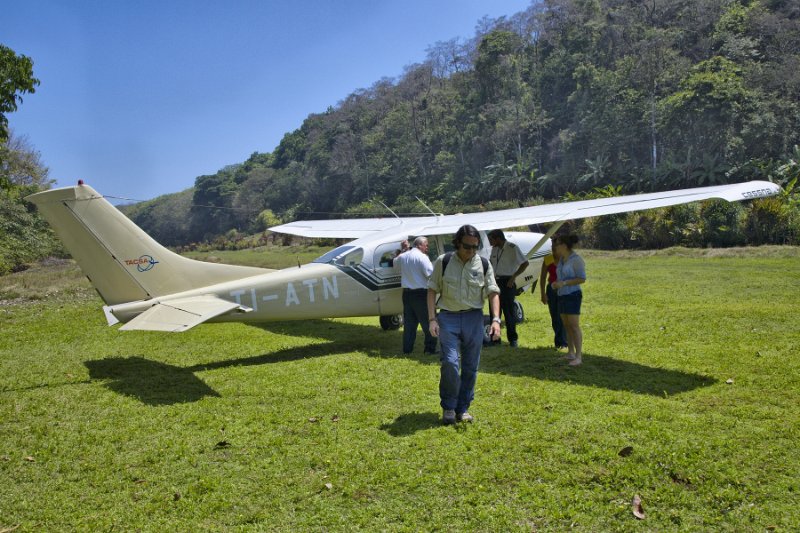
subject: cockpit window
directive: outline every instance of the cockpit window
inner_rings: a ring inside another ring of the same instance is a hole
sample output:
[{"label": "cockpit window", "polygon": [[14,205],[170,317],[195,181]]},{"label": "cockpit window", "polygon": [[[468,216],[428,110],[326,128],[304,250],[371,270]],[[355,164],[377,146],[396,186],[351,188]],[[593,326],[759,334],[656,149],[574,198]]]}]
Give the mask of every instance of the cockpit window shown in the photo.
[{"label": "cockpit window", "polygon": [[349,266],[356,266],[361,263],[363,256],[363,249],[349,245],[344,245],[328,252],[313,261],[313,263],[322,263]]},{"label": "cockpit window", "polygon": [[395,268],[394,260],[401,252],[401,241],[386,243],[377,246],[374,253],[373,264],[377,266],[377,268]]}]

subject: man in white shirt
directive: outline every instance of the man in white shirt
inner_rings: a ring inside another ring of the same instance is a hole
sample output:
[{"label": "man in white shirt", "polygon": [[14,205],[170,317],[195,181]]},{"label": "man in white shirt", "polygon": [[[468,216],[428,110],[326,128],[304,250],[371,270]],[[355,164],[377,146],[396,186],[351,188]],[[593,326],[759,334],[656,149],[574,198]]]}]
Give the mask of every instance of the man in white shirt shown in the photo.
[{"label": "man in white shirt", "polygon": [[421,325],[425,336],[424,347],[424,354],[435,354],[437,340],[430,333],[427,315],[427,295],[428,279],[433,269],[432,263],[427,255],[428,249],[428,239],[424,237],[418,237],[414,240],[413,247],[408,251],[400,254],[394,260],[399,267],[401,275],[401,282],[404,313],[403,354],[410,354],[413,350],[417,332],[417,327]]},{"label": "man in white shirt", "polygon": [[500,289],[500,306],[505,320],[507,336],[510,346],[514,347],[518,346],[518,334],[516,328],[515,297],[517,292],[516,279],[530,264],[518,246],[507,241],[502,230],[497,229],[489,232],[487,236],[492,247],[490,261],[494,269],[497,284]]}]

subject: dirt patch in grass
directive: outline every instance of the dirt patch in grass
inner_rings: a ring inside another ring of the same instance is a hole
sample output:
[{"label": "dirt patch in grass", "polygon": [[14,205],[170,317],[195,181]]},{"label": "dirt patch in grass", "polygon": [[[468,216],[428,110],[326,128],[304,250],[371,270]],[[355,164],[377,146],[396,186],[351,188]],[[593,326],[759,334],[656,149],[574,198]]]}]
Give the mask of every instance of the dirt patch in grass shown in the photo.
[{"label": "dirt patch in grass", "polygon": [[91,285],[75,262],[69,259],[49,258],[32,265],[28,269],[0,277],[0,306],[5,307],[43,300],[58,300],[63,298],[76,299],[86,299],[95,295]]}]

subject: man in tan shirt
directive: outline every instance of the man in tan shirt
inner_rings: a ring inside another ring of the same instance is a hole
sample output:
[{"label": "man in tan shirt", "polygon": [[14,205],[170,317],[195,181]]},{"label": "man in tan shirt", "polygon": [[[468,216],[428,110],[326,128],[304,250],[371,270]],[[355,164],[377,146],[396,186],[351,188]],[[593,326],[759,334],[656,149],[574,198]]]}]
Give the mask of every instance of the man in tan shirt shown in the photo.
[{"label": "man in tan shirt", "polygon": [[[488,297],[492,319],[490,334],[494,340],[500,337],[499,298],[499,289],[495,281],[491,264],[477,254],[480,244],[480,234],[474,226],[466,225],[459,229],[453,242],[457,252],[441,255],[434,264],[433,272],[428,282],[428,317],[430,321],[430,332],[435,337],[439,337],[441,349],[440,397],[444,424],[451,424],[457,421],[471,422],[473,418],[467,411],[474,397],[474,391],[484,334],[483,317],[484,300]],[[437,294],[440,313],[436,316]]]}]

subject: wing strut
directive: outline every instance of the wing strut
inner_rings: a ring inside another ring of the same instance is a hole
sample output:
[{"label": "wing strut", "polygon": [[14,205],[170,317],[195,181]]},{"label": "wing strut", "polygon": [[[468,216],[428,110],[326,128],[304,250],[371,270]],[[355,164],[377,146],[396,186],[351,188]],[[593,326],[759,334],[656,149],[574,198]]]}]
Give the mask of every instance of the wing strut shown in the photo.
[{"label": "wing strut", "polygon": [[541,238],[528,253],[528,258],[531,258],[544,244],[547,240],[551,238],[554,233],[567,221],[563,220],[553,223],[546,233]]}]

